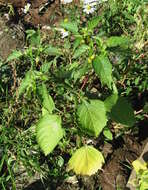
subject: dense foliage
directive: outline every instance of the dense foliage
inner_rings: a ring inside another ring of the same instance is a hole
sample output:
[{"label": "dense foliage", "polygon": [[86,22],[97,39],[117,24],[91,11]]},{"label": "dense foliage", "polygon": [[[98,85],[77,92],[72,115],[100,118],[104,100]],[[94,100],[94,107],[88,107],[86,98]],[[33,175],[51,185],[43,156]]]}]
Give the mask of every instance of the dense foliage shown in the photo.
[{"label": "dense foliage", "polygon": [[[111,0],[100,3],[95,12],[86,16],[82,11],[80,6],[75,6],[71,5],[63,10],[68,16],[60,23],[59,28],[52,26],[50,29],[52,34],[48,43],[44,37],[40,29],[36,30],[30,29],[26,31],[26,47],[22,50],[13,51],[6,61],[1,59],[0,64],[0,94],[0,131],[1,135],[0,142],[0,158],[1,156],[0,168],[1,172],[0,181],[2,189],[7,189],[9,184],[16,190],[15,177],[19,165],[23,165],[29,176],[34,175],[34,173],[39,172],[41,178],[48,178],[49,176],[60,177],[63,179],[67,178],[70,174],[68,170],[73,169],[76,174],[89,175],[96,173],[102,166],[104,162],[104,158],[96,141],[100,139],[105,143],[125,134],[127,132],[132,132],[137,130],[137,122],[145,117],[146,109],[146,90],[148,90],[147,65],[148,35],[148,15],[147,2],[139,0]],[[142,105],[136,105],[139,96],[143,98]],[[63,32],[67,32],[64,37]],[[137,114],[138,110],[143,110]],[[60,33],[62,29],[62,38]]]}]

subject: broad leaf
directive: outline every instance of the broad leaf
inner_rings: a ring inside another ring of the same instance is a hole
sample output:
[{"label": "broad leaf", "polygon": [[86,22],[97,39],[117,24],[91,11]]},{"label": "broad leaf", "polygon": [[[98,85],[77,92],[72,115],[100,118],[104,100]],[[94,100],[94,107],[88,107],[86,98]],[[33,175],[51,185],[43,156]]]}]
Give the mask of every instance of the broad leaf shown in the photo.
[{"label": "broad leaf", "polygon": [[105,126],[107,122],[106,112],[105,107],[103,102],[99,100],[91,100],[90,103],[89,103],[85,101],[79,106],[77,112],[80,124],[81,129],[86,133],[90,135],[93,135],[97,137],[101,132]]},{"label": "broad leaf", "polygon": [[76,151],[71,158],[68,163],[68,170],[75,170],[73,171],[77,174],[85,175],[89,175],[89,176],[97,172],[99,168],[100,169],[101,169],[103,164],[104,164],[104,159],[100,151],[91,146],[84,146],[77,150]]},{"label": "broad leaf", "polygon": [[89,48],[89,46],[88,46],[84,44],[80,46],[75,52],[73,56],[74,60],[75,59],[79,57],[86,52]]},{"label": "broad leaf", "polygon": [[62,27],[68,31],[73,32],[71,33],[77,34],[78,32],[78,27],[76,22],[63,22],[60,24],[61,26]]},{"label": "broad leaf", "polygon": [[112,94],[111,96],[107,97],[105,101],[104,100],[105,107],[107,112],[110,112],[112,108],[116,103],[118,98],[118,94]]},{"label": "broad leaf", "polygon": [[61,50],[60,49],[49,45],[50,46],[46,46],[43,52],[49,55],[53,56],[57,56],[62,54]]},{"label": "broad leaf", "polygon": [[126,99],[127,98],[121,97],[119,97],[115,105],[112,107],[110,115],[112,120],[114,120],[114,121],[122,124],[126,126],[130,126],[129,127],[133,126],[135,122],[134,111],[133,109]]},{"label": "broad leaf", "polygon": [[94,59],[93,64],[94,69],[96,73],[100,78],[102,84],[105,85],[105,84],[110,88],[111,88],[112,80],[112,66],[107,56],[102,54],[98,56]]},{"label": "broad leaf", "polygon": [[128,40],[130,39],[124,36],[119,36],[121,37],[115,36],[112,37],[108,38],[106,42],[108,47],[116,47],[117,46],[128,47],[130,41]]},{"label": "broad leaf", "polygon": [[45,84],[42,84],[42,90],[41,88],[42,92],[42,101],[43,99],[42,103],[44,108],[48,110],[49,113],[53,113],[51,112],[55,109],[55,105],[53,101],[51,96],[50,96],[48,92]]},{"label": "broad leaf", "polygon": [[56,115],[51,115],[47,114],[43,116],[39,121],[36,128],[36,135],[37,141],[38,143],[45,155],[47,155],[53,151],[53,150],[57,145],[63,136],[63,131],[61,127],[61,119],[60,117]]},{"label": "broad leaf", "polygon": [[13,51],[9,56],[8,55],[7,62],[9,61],[13,61],[12,60],[20,58],[23,54],[21,51],[15,51],[17,50]]}]

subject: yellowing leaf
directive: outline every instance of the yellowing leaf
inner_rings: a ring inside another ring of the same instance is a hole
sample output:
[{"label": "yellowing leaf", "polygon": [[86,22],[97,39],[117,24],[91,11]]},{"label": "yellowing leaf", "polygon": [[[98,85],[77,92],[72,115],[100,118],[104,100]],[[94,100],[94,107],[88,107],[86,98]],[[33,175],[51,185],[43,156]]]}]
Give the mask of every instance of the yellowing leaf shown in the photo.
[{"label": "yellowing leaf", "polygon": [[100,169],[101,169],[104,162],[104,159],[102,155],[98,150],[91,146],[83,146],[75,152],[71,158],[68,163],[68,170],[75,170],[73,171],[77,174],[85,175],[89,175],[89,176],[97,172],[99,168]]},{"label": "yellowing leaf", "polygon": [[140,170],[147,170],[147,168],[146,163],[143,163],[138,160],[136,160],[132,162],[132,164],[134,168],[134,170],[137,172],[135,173],[139,173]]}]

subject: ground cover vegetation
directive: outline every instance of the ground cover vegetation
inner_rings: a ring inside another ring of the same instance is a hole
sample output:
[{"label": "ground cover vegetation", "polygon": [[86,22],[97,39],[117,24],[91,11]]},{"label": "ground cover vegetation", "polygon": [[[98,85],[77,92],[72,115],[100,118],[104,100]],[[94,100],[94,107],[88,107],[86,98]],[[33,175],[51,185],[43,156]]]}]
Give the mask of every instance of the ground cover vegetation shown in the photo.
[{"label": "ground cover vegetation", "polygon": [[[1,59],[0,62],[0,130],[1,135],[0,142],[0,179],[1,189],[18,189],[16,177],[20,171],[20,166],[27,176],[31,177],[38,173],[43,185],[46,181],[50,181],[47,186],[52,189],[57,187],[52,184],[54,179],[58,183],[71,179],[73,183],[77,183],[75,176],[88,176],[95,175],[99,176],[109,158],[103,153],[102,148],[105,144],[110,143],[119,142],[118,139],[124,139],[127,134],[135,136],[139,133],[139,122],[147,119],[148,105],[147,101],[148,79],[147,74],[148,68],[147,63],[148,57],[147,53],[148,47],[148,5],[146,0],[129,0],[109,0],[107,1],[87,1],[75,3],[71,1],[61,1],[60,8],[64,16],[57,25],[46,26],[50,32],[50,36],[45,35],[43,31],[38,27],[28,27],[25,32],[26,40],[23,48],[19,50],[15,50],[8,56],[6,60]],[[137,168],[137,174],[140,180],[148,178],[147,170],[147,166],[144,164],[142,175]],[[141,182],[134,184],[138,189],[143,190],[148,188],[148,182]],[[8,6],[5,11],[15,14],[15,10],[12,6]],[[132,162],[126,162],[126,167],[132,171]],[[31,5],[28,4],[23,10],[26,15]],[[98,182],[94,189],[105,189]],[[122,189],[120,182],[114,189]],[[28,179],[24,176],[24,181]]]}]

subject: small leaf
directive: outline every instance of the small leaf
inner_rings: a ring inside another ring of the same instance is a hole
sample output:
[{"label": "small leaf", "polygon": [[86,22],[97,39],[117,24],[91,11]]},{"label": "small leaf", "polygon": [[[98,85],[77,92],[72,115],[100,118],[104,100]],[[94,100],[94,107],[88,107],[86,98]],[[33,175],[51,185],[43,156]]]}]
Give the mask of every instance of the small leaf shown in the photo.
[{"label": "small leaf", "polygon": [[109,140],[113,140],[113,137],[111,132],[109,128],[105,128],[103,131],[104,136]]},{"label": "small leaf", "polygon": [[63,136],[63,131],[61,127],[61,121],[60,117],[56,115],[52,115],[46,114],[40,119],[37,125],[36,131],[36,135],[37,141],[38,143],[45,155],[47,155],[53,151],[53,150],[57,145]]},{"label": "small leaf", "polygon": [[89,48],[89,46],[88,46],[84,44],[80,46],[75,52],[73,56],[74,60],[75,59],[79,57],[86,52]]},{"label": "small leaf", "polygon": [[16,59],[20,58],[23,54],[21,51],[15,51],[17,50],[14,51],[8,56],[7,61],[8,62],[13,60]]},{"label": "small leaf", "polygon": [[61,26],[62,27],[68,31],[73,32],[71,33],[77,34],[78,32],[78,27],[76,22],[63,22],[60,24]]},{"label": "small leaf", "polygon": [[89,103],[85,101],[79,106],[77,112],[80,124],[81,124],[81,129],[86,133],[90,135],[93,135],[97,137],[101,132],[105,126],[107,122],[106,112],[105,107],[103,102],[99,100],[90,100],[90,103]]},{"label": "small leaf", "polygon": [[53,113],[51,112],[55,109],[55,105],[51,96],[49,95],[45,84],[42,84],[42,90],[41,88],[42,92],[42,96],[43,102],[42,101],[43,107],[47,109],[49,113]]},{"label": "small leaf", "polygon": [[116,103],[112,108],[110,115],[112,120],[114,120],[114,121],[122,124],[126,126],[130,126],[129,127],[133,126],[135,122],[134,111],[133,109],[126,99],[127,98],[121,97],[119,97]]},{"label": "small leaf", "polygon": [[113,36],[113,37],[108,38],[106,42],[108,47],[118,47],[116,46],[128,47],[129,43],[130,43],[129,38],[128,38],[124,36],[119,36],[121,37],[117,36]]},{"label": "small leaf", "polygon": [[49,61],[51,62],[46,62],[41,65],[40,70],[41,72],[46,73],[48,72],[53,62],[54,61]]},{"label": "small leaf", "polygon": [[46,54],[53,56],[61,55],[62,53],[60,49],[49,45],[50,46],[46,46],[43,52]]},{"label": "small leaf", "polygon": [[100,78],[102,84],[105,85],[105,84],[110,88],[111,88],[111,84],[113,80],[112,77],[112,66],[107,56],[102,54],[98,56],[94,59],[93,64],[94,69],[96,73]]},{"label": "small leaf", "polygon": [[104,164],[104,159],[100,151],[91,146],[84,146],[77,150],[76,151],[71,158],[68,163],[68,170],[75,170],[73,171],[77,174],[86,175],[92,176],[91,175],[95,174],[98,170],[99,169],[101,169],[103,164]]},{"label": "small leaf", "polygon": [[101,19],[100,18],[102,17],[98,16],[100,17],[95,17],[89,21],[88,22],[88,30],[91,30],[95,28],[95,26],[96,28],[99,23]]},{"label": "small leaf", "polygon": [[104,102],[106,109],[107,112],[110,112],[112,108],[116,103],[118,98],[118,94],[112,94],[111,96],[107,97],[105,101]]},{"label": "small leaf", "polygon": [[80,37],[76,38],[76,39],[73,44],[73,50],[75,51],[76,48],[81,44],[82,38],[83,37]]}]

